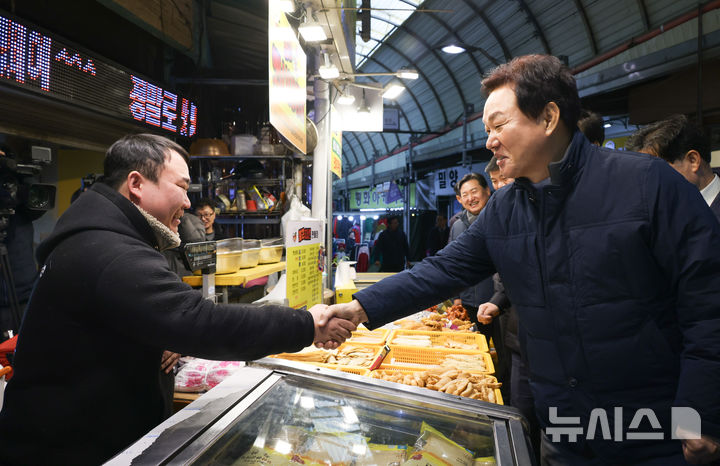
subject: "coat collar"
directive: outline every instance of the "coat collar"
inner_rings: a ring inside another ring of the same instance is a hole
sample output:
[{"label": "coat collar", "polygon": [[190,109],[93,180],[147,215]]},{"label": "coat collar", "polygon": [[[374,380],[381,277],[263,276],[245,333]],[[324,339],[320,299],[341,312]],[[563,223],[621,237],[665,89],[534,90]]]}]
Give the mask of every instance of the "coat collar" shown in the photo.
[{"label": "coat collar", "polygon": [[[550,186],[566,186],[571,184],[576,175],[584,165],[587,159],[586,150],[586,145],[591,145],[582,132],[576,130],[562,159],[556,162],[553,162],[548,165],[548,169],[550,176]],[[515,187],[526,189],[534,187],[528,178],[522,177],[516,179]]]},{"label": "coat collar", "polygon": [[119,208],[121,212],[125,215],[145,241],[150,244],[153,248],[160,250],[162,246],[166,246],[166,244],[162,244],[158,235],[148,219],[138,207],[116,190],[104,183],[95,183],[91,189],[106,198]]}]

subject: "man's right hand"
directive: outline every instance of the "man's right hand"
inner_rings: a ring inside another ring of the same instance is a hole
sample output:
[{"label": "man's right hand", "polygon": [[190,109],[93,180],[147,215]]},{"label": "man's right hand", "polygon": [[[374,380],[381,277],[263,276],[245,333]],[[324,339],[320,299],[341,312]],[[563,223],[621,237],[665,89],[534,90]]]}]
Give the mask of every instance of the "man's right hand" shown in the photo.
[{"label": "man's right hand", "polygon": [[323,304],[316,304],[309,311],[313,316],[315,327],[314,343],[318,348],[335,349],[347,339],[351,337],[351,331],[355,330],[357,326],[350,321],[339,318],[333,317],[329,311],[327,306]]},{"label": "man's right hand", "polygon": [[478,308],[477,318],[479,323],[486,325],[490,324],[492,322],[493,318],[499,315],[500,310],[498,306],[489,302],[481,304]]},{"label": "man's right hand", "polygon": [[356,326],[369,320],[363,308],[357,300],[352,300],[351,302],[332,305],[328,307],[328,312],[333,316],[352,321]]}]

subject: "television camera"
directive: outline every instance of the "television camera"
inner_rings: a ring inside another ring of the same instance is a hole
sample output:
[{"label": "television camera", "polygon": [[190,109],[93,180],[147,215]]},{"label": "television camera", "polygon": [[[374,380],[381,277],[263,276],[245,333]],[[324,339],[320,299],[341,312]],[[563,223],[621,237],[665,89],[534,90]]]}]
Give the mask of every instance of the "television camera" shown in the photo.
[{"label": "television camera", "polygon": [[19,327],[20,317],[20,312],[11,265],[9,260],[7,239],[11,218],[15,215],[22,215],[29,221],[36,220],[46,212],[55,206],[56,189],[53,185],[37,183],[37,178],[42,170],[42,165],[51,162],[51,152],[49,148],[33,146],[30,152],[30,163],[22,163],[8,147],[0,147],[0,288],[4,288],[7,292],[7,303],[10,307],[15,328]]}]

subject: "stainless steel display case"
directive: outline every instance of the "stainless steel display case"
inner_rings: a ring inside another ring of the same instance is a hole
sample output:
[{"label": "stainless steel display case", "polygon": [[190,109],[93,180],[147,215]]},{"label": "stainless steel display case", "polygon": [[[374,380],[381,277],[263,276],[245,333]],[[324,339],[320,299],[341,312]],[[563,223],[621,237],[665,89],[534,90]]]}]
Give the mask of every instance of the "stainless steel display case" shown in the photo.
[{"label": "stainless steel display case", "polygon": [[[414,446],[425,423],[471,452],[474,457],[491,457],[496,462],[465,464],[534,465],[524,427],[525,422],[515,409],[503,406],[366,377],[288,361],[265,359],[250,364],[233,377],[243,387],[205,404],[192,415],[181,416],[185,419],[164,430],[152,444],[132,460],[132,464],[296,464],[285,459],[295,455],[307,464],[314,459],[321,464],[389,464],[375,461],[372,452],[376,445]],[[279,453],[274,460],[268,457],[267,452]],[[257,457],[264,452],[268,462],[263,462]]]}]

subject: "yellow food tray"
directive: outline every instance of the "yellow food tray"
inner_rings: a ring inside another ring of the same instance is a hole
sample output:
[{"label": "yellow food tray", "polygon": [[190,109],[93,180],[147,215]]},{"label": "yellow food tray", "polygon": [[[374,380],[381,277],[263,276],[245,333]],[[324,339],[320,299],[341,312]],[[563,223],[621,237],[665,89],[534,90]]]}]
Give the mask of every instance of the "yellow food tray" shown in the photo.
[{"label": "yellow food tray", "polygon": [[[365,343],[357,343],[349,341],[339,346],[336,350],[331,353],[336,354],[349,347],[369,348],[374,352],[370,362],[368,362],[366,366],[355,366],[343,365],[341,366],[369,368],[382,354],[384,345]],[[271,358],[285,359],[298,362],[302,362],[315,365],[319,365],[336,368],[342,365],[333,363],[324,363],[317,361],[309,361],[298,357],[298,353],[280,353],[275,355],[270,355]],[[318,353],[324,350],[317,349]]]},{"label": "yellow food tray", "polygon": [[312,365],[345,372],[365,376],[369,376],[370,371],[369,369],[357,366],[348,366],[332,364],[318,363],[307,363]]},{"label": "yellow food tray", "polygon": [[[405,368],[393,366],[386,366],[384,365],[374,371],[366,371],[366,376],[373,378],[373,373],[378,372],[389,372],[407,374],[415,372],[421,372],[427,369],[417,368]],[[494,393],[496,398],[496,404],[504,405],[504,401],[500,389],[494,389]],[[486,374],[482,374],[490,377],[497,384],[497,380],[494,376],[490,376]],[[472,373],[474,371],[466,371]]]},{"label": "yellow food tray", "polygon": [[[380,338],[380,341],[377,343],[362,343],[365,344],[370,344],[382,346],[387,342],[389,334],[393,331],[389,329],[377,329],[372,331],[365,329],[361,329],[352,332],[352,337],[346,341],[348,343],[355,344],[356,342],[353,341],[352,338],[369,335]],[[357,342],[358,343],[362,342]]]},{"label": "yellow food tray", "polygon": [[349,347],[369,348],[374,351],[372,358],[367,364],[368,365],[357,366],[333,364],[334,363],[326,363],[325,365],[333,368],[338,367],[354,367],[369,368],[377,358],[381,356],[383,347],[383,345],[372,344],[366,343],[361,343],[347,342],[340,345],[337,349],[338,354]]},{"label": "yellow food tray", "polygon": [[427,369],[431,366],[448,366],[440,362],[447,356],[463,354],[482,358],[486,368],[486,371],[473,370],[468,372],[480,372],[490,374],[494,374],[494,366],[490,354],[485,352],[476,352],[452,350],[448,349],[418,347],[389,345],[391,351],[386,357],[384,361],[387,365],[400,366],[407,368],[414,368]]},{"label": "yellow food tray", "polygon": [[[394,329],[388,338],[388,344],[398,346],[415,347],[410,345],[394,345],[393,340],[399,336],[428,336],[433,347],[418,346],[417,348],[433,348],[444,349],[463,352],[488,352],[489,348],[485,336],[481,334],[477,333],[449,332]],[[449,341],[470,345],[476,345],[477,349],[448,348],[444,345]]]}]

